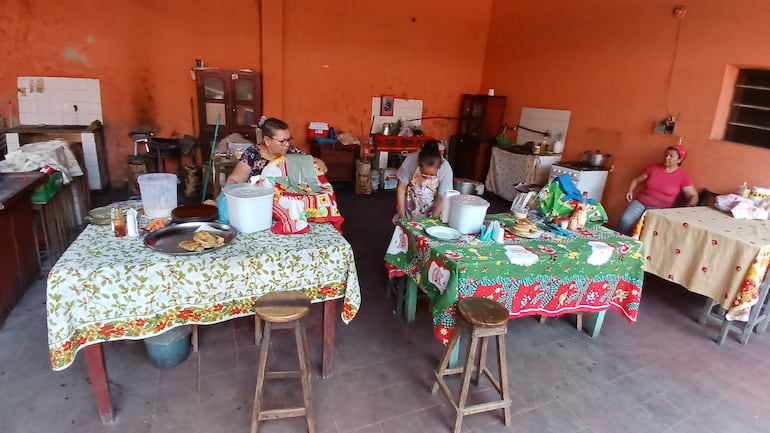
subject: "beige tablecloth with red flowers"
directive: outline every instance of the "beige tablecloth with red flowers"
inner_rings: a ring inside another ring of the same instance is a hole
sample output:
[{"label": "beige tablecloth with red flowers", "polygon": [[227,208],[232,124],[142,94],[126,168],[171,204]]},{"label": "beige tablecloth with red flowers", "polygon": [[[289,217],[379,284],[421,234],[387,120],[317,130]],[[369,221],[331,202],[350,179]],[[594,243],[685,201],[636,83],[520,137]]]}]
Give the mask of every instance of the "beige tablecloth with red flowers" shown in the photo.
[{"label": "beige tablecloth with red flowers", "polygon": [[760,285],[770,262],[770,220],[744,220],[732,218],[731,214],[707,207],[689,207],[651,210],[645,213],[641,226],[640,239],[646,247],[646,271],[680,284],[689,290],[706,296],[718,302],[728,310],[727,320],[747,321],[751,306],[757,303]]},{"label": "beige tablecloth with red flowers", "polygon": [[124,339],[143,339],[186,324],[210,324],[253,314],[253,304],[257,297],[272,291],[301,290],[315,302],[343,298],[342,319],[347,324],[357,313],[362,301],[352,247],[331,224],[311,224],[310,232],[303,235],[277,235],[267,231],[238,235],[229,245],[217,250],[190,256],[173,256],[154,251],[144,246],[142,237],[115,238],[109,226],[89,225],[58,261],[49,274],[47,290],[47,319],[50,362],[54,370],[63,370],[71,364],[78,350],[91,344]]}]

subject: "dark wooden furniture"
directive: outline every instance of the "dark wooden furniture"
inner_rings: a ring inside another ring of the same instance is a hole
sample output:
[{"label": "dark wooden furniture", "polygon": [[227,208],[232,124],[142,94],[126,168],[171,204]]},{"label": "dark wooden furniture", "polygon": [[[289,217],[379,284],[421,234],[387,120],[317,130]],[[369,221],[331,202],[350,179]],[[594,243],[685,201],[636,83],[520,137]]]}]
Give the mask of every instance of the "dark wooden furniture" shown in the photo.
[{"label": "dark wooden furniture", "polygon": [[[458,310],[461,327],[456,328],[438,370],[435,374],[435,380],[431,392],[435,393],[439,386],[455,410],[456,416],[453,433],[459,433],[462,426],[463,416],[491,410],[503,409],[505,426],[510,426],[510,411],[511,401],[509,394],[507,375],[506,350],[504,339],[506,333],[509,316],[507,309],[500,304],[490,299],[478,297],[468,297],[459,301]],[[487,377],[500,396],[500,400],[481,403],[467,406],[470,379],[475,369],[475,382],[478,386],[482,374]],[[471,338],[464,367],[449,368],[451,355],[460,338],[463,328],[470,330]],[[499,372],[498,378],[494,378],[486,365],[486,356],[488,345],[488,338],[497,336],[497,357]],[[460,393],[456,401],[445,381],[444,376],[462,373]],[[477,364],[476,355],[479,343],[482,343]]]},{"label": "dark wooden furniture", "polygon": [[452,166],[455,177],[467,178],[482,182],[484,181],[489,167],[491,151],[495,138],[499,133],[504,122],[503,119],[507,97],[469,94],[463,94],[461,103],[457,135],[450,138],[449,149],[449,161]]},{"label": "dark wooden furniture", "polygon": [[[257,336],[261,334],[260,351],[255,399],[252,415],[251,433],[257,433],[259,421],[295,417],[306,417],[309,432],[314,433],[315,429],[312,414],[308,344],[304,326],[301,319],[308,314],[310,306],[310,298],[298,291],[271,292],[257,299],[254,305]],[[287,371],[267,371],[267,361],[269,350],[271,333],[272,329],[291,329],[294,334],[299,364],[299,370]],[[272,378],[282,379],[289,378],[299,378],[301,383],[303,396],[303,406],[299,407],[268,409],[264,409],[263,395],[265,380]]]},{"label": "dark wooden furniture", "polygon": [[218,140],[232,133],[237,133],[250,141],[256,142],[255,126],[262,115],[262,89],[261,74],[250,69],[229,70],[214,68],[201,68],[196,70],[199,130],[199,141],[204,165],[209,161],[210,153],[218,116],[219,120]]},{"label": "dark wooden furniture", "polygon": [[26,172],[24,173],[5,173],[0,180],[0,243],[0,263],[4,263],[4,269],[0,274],[0,327],[4,323],[5,319],[29,286],[38,276],[41,267],[36,236],[32,223],[33,217],[33,212],[30,195],[34,189],[48,178],[47,174],[36,172]]},{"label": "dark wooden furniture", "polygon": [[353,182],[355,178],[355,158],[358,153],[358,146],[345,146],[338,144],[318,144],[311,140],[311,154],[323,160],[328,169],[326,176],[329,182]]}]

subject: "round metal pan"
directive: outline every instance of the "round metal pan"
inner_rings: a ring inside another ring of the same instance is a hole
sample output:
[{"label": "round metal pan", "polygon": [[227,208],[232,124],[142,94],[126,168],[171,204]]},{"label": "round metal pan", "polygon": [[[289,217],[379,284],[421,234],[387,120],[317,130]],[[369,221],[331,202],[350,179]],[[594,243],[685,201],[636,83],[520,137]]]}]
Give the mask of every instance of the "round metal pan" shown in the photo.
[{"label": "round metal pan", "polygon": [[[147,234],[144,239],[144,244],[151,249],[162,253],[174,255],[195,255],[207,253],[224,247],[231,243],[238,233],[232,226],[224,224],[211,222],[187,222],[168,226]],[[185,240],[193,239],[194,233],[200,229],[224,237],[224,245],[219,247],[209,248],[199,252],[193,251],[188,251],[179,247],[179,243]]]}]

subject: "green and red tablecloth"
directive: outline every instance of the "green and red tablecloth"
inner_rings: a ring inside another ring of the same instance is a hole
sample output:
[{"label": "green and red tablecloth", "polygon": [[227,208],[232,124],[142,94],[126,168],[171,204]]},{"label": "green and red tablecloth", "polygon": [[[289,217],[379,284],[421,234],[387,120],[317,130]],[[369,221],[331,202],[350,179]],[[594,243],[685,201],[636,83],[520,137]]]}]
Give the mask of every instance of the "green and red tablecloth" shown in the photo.
[{"label": "green and red tablecloth", "polygon": [[[480,241],[477,235],[463,235],[456,243],[433,239],[425,233],[425,228],[443,223],[436,219],[425,218],[413,220],[399,220],[385,257],[386,265],[393,275],[401,271],[407,273],[432,300],[432,315],[436,335],[445,345],[450,338],[455,321],[455,309],[458,300],[470,296],[482,296],[496,300],[508,309],[512,318],[531,315],[554,316],[572,312],[596,312],[611,308],[618,311],[631,322],[635,322],[638,313],[644,273],[644,253],[642,243],[600,225],[589,225],[571,238],[545,230],[538,239],[529,239],[518,237],[506,232],[504,244]],[[497,220],[505,227],[513,225],[516,220],[509,214],[487,215],[487,220]]]}]

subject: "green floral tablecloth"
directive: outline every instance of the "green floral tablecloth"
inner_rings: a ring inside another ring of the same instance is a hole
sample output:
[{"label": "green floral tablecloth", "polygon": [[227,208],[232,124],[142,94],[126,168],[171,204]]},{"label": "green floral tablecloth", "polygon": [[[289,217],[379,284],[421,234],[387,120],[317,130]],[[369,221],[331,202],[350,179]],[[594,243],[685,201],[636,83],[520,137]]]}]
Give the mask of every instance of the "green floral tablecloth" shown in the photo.
[{"label": "green floral tablecloth", "polygon": [[302,235],[277,235],[267,231],[238,235],[229,245],[217,250],[192,256],[173,256],[154,251],[144,246],[142,237],[115,238],[109,226],[89,225],[58,261],[49,274],[47,290],[47,319],[50,362],[54,370],[61,370],[71,365],[78,350],[90,344],[123,339],[143,339],[185,324],[210,324],[252,314],[253,301],[265,293],[284,290],[301,290],[315,302],[343,298],[342,319],[346,324],[356,315],[361,303],[360,290],[352,247],[331,224],[311,224],[310,233]]},{"label": "green floral tablecloth", "polygon": [[[464,235],[456,242],[439,241],[426,235],[425,228],[442,224],[438,219],[423,218],[414,220],[399,220],[385,257],[387,268],[409,274],[432,300],[432,315],[436,335],[445,345],[451,336],[455,321],[456,301],[468,296],[483,296],[497,301],[508,309],[512,318],[530,315],[541,315],[553,316],[571,312],[596,312],[611,308],[618,311],[631,322],[635,323],[641,298],[644,269],[643,243],[599,225],[592,225],[580,230],[575,238],[570,238],[545,230],[539,239],[525,239],[505,232],[505,243],[481,242],[477,235]],[[505,227],[512,226],[516,220],[509,214],[487,215],[490,220],[497,220]]]}]

